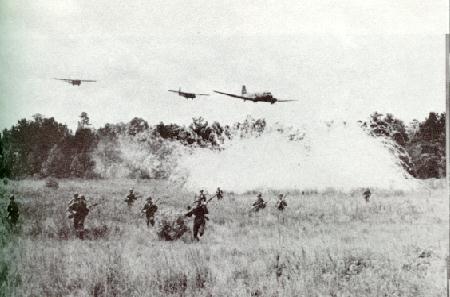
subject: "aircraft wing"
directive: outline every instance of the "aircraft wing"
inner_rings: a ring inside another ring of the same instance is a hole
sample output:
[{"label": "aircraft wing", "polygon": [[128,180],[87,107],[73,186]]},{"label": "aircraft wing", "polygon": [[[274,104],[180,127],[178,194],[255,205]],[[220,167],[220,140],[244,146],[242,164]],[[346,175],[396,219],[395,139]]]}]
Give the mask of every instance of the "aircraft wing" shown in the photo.
[{"label": "aircraft wing", "polygon": [[168,91],[176,93],[179,93],[179,91],[172,90],[168,90]]},{"label": "aircraft wing", "polygon": [[64,81],[71,82],[74,80],[70,79],[66,79],[58,78],[54,78],[55,80],[59,80]]},{"label": "aircraft wing", "polygon": [[96,80],[79,80],[82,82],[96,82]]},{"label": "aircraft wing", "polygon": [[203,96],[209,96],[209,94],[196,94],[194,95]]},{"label": "aircraft wing", "polygon": [[240,99],[253,101],[253,98],[245,97],[233,94],[227,93],[216,91],[214,90],[215,93],[226,95],[234,98],[238,98]]},{"label": "aircraft wing", "polygon": [[277,99],[276,103],[277,102],[288,102],[299,101],[297,100],[283,100]]}]

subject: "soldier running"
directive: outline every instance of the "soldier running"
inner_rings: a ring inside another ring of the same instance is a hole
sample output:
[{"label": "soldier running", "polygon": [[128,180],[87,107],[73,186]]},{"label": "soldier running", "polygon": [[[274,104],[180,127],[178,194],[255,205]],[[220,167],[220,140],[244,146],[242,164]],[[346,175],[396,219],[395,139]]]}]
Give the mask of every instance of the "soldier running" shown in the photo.
[{"label": "soldier running", "polygon": [[130,208],[132,207],[135,200],[137,200],[137,198],[135,194],[134,195],[134,190],[132,188],[129,190],[129,194],[127,195],[125,200],[123,201],[127,202],[128,207]]},{"label": "soldier running", "polygon": [[208,210],[205,202],[203,202],[199,199],[197,203],[196,207],[191,210],[186,214],[185,213],[185,217],[191,217],[193,214],[195,217],[193,225],[193,235],[195,240],[199,241],[198,235],[203,236],[205,229],[205,224],[207,219],[208,221],[208,217],[206,217],[206,214],[208,214]]},{"label": "soldier running", "polygon": [[74,193],[73,199],[70,200],[68,204],[69,206],[76,202],[77,202],[78,198],[79,200],[79,195],[78,193]]},{"label": "soldier running", "polygon": [[369,188],[367,188],[365,192],[363,194],[365,199],[367,203],[370,202],[371,192]]},{"label": "soldier running", "polygon": [[81,238],[83,239],[84,227],[84,223],[85,219],[89,212],[89,208],[87,207],[85,198],[83,195],[73,203],[71,205],[70,204],[68,209],[70,213],[69,218],[73,218],[74,228]]},{"label": "soldier running", "polygon": [[19,210],[18,205],[14,200],[14,195],[11,195],[10,198],[10,203],[7,208],[8,216],[7,216],[9,223],[11,226],[15,226],[17,224],[19,216]]},{"label": "soldier running", "polygon": [[286,203],[285,196],[283,194],[279,194],[278,197],[277,205],[276,206],[279,211],[283,211],[287,206],[287,201]]},{"label": "soldier running", "polygon": [[153,203],[152,198],[153,197],[148,197],[146,201],[147,201],[142,210],[140,211],[146,215],[147,223],[147,227],[151,224],[153,227],[155,223],[154,215],[157,210],[159,208]]},{"label": "soldier running", "polygon": [[204,195],[204,190],[202,189],[201,188],[199,196],[197,201],[204,202],[206,202],[207,199],[205,193]]},{"label": "soldier running", "polygon": [[216,191],[216,196],[218,200],[221,200],[224,196],[223,197],[223,192],[220,188],[219,186]]},{"label": "soldier running", "polygon": [[265,208],[266,204],[263,199],[261,194],[260,192],[257,196],[257,200],[251,205],[253,206],[252,209],[253,211],[257,212],[261,209]]}]

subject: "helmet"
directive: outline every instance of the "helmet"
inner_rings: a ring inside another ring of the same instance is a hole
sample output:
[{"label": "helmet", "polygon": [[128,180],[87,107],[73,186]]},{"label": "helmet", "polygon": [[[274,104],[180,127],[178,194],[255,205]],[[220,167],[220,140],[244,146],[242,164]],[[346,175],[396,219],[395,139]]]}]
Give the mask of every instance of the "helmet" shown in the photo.
[{"label": "helmet", "polygon": [[279,198],[283,198],[283,194],[280,193],[278,196]]},{"label": "helmet", "polygon": [[85,196],[83,195],[81,195],[80,199],[83,200],[85,200]]},{"label": "helmet", "polygon": [[202,189],[201,188],[200,193],[203,193],[205,191]]},{"label": "helmet", "polygon": [[152,201],[152,197],[150,196],[145,200],[150,201]]},{"label": "helmet", "polygon": [[11,201],[12,200],[14,200],[14,195],[12,193],[10,196]]},{"label": "helmet", "polygon": [[258,193],[257,197],[260,198],[258,197],[262,197],[262,193]]},{"label": "helmet", "polygon": [[133,188],[131,188],[130,187],[129,192],[133,192]]},{"label": "helmet", "polygon": [[77,198],[79,194],[78,193],[74,193],[74,198]]}]

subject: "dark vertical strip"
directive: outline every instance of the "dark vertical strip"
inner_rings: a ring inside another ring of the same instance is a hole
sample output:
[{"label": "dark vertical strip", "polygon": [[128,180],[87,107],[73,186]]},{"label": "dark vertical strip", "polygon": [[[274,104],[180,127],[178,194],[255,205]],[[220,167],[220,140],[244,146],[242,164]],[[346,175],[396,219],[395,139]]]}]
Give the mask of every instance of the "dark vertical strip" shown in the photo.
[{"label": "dark vertical strip", "polygon": [[[450,153],[450,122],[449,118],[450,112],[450,58],[450,35],[446,33],[446,53],[445,51],[446,59],[446,164],[447,194],[449,198],[449,216],[450,214],[450,156],[449,151]],[[449,248],[447,259],[447,296],[450,297],[450,250]],[[450,219],[449,221],[449,241],[450,239]],[[450,247],[450,240],[448,243]]]}]

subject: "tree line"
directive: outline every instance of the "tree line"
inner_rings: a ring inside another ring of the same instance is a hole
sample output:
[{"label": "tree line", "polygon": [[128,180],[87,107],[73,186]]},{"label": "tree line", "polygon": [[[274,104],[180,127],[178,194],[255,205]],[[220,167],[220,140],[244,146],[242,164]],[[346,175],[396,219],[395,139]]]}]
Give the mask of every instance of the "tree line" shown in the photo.
[{"label": "tree line", "polygon": [[393,141],[399,150],[403,166],[413,177],[421,179],[445,177],[446,173],[446,138],[445,113],[439,114],[431,111],[425,121],[419,121],[415,119],[406,126],[403,121],[396,118],[390,113],[384,114],[375,112],[370,116],[370,120],[364,122],[360,121],[361,126],[371,135],[377,137],[384,137]]},{"label": "tree line", "polygon": [[[125,140],[153,154],[151,170],[143,170],[138,166],[133,166],[132,162],[127,162],[129,177],[152,178],[165,178],[169,175],[166,164],[170,163],[174,147],[170,144],[176,143],[184,146],[213,149],[221,149],[224,142],[235,137],[259,136],[266,128],[266,120],[249,118],[232,125],[222,125],[217,122],[210,123],[201,117],[193,118],[192,123],[188,125],[166,124],[162,122],[153,126],[143,119],[135,117],[129,123],[107,124],[98,129],[92,129],[88,114],[83,112],[80,116],[76,131],[72,132],[67,126],[57,122],[52,116],[48,118],[39,114],[34,115],[31,120],[22,119],[9,129],[4,129],[0,134],[0,178],[50,177],[65,178],[73,177],[80,178],[97,178],[103,176],[96,165],[102,164],[105,169],[123,161],[125,157],[119,149],[121,143]],[[445,113],[438,114],[431,112],[424,121],[415,120],[407,125],[392,115],[374,112],[368,121],[360,121],[361,128],[374,137],[383,137],[394,142],[400,154],[399,156],[405,169],[415,178],[440,178],[445,176]]]}]

